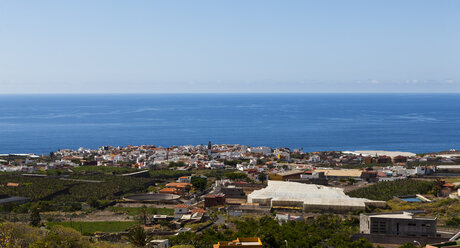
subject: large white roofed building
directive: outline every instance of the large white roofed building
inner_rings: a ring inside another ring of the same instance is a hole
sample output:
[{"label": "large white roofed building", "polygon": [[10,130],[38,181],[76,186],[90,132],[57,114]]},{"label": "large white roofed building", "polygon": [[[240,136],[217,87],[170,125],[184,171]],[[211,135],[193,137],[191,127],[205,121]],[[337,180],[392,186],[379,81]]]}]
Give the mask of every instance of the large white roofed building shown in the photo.
[{"label": "large white roofed building", "polygon": [[268,186],[263,189],[255,191],[248,195],[248,203],[257,203],[260,205],[275,207],[300,207],[305,211],[309,211],[315,209],[320,210],[343,211],[364,210],[367,205],[373,205],[381,207],[385,206],[385,202],[379,201],[374,201],[362,198],[353,198],[346,195],[341,188],[329,187],[312,184],[306,184],[294,182],[276,181],[268,181]]}]

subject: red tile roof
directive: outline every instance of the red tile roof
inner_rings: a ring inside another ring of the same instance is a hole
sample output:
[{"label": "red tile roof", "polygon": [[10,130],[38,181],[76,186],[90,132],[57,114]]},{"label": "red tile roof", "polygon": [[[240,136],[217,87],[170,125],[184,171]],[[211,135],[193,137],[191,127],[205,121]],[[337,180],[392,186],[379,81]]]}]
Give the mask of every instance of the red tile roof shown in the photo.
[{"label": "red tile roof", "polygon": [[173,207],[175,208],[188,208],[191,206],[183,204],[182,204],[178,204]]},{"label": "red tile roof", "polygon": [[196,209],[192,209],[191,212],[191,213],[195,214],[193,213],[203,213],[203,214],[207,212],[206,210],[199,208],[194,208]]}]

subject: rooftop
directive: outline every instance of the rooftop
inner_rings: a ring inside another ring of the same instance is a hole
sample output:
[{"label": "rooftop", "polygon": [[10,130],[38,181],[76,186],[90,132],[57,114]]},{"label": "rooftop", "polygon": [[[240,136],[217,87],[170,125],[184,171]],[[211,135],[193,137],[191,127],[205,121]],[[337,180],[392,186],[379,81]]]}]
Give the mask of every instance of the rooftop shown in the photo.
[{"label": "rooftop", "polygon": [[364,214],[362,215],[367,215],[373,218],[385,218],[404,219],[417,219],[432,220],[436,220],[436,217],[416,217],[414,214],[414,213],[403,211],[405,212],[401,212],[383,213],[376,213]]},{"label": "rooftop", "polygon": [[360,177],[362,173],[362,171],[357,169],[317,169],[316,172],[324,172],[325,176],[340,177]]},{"label": "rooftop", "polygon": [[173,207],[175,208],[188,208],[191,206],[182,204],[178,204]]}]

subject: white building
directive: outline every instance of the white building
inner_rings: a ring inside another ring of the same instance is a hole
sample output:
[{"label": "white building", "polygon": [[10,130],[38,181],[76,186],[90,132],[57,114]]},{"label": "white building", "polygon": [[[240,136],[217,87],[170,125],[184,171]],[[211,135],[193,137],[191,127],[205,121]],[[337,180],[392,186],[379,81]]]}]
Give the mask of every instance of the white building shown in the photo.
[{"label": "white building", "polygon": [[272,148],[268,147],[260,146],[262,147],[254,147],[248,148],[248,151],[252,153],[262,153],[264,155],[270,155],[272,152]]},{"label": "white building", "polygon": [[261,205],[275,207],[297,207],[302,209],[307,212],[315,209],[320,210],[344,211],[363,210],[369,205],[383,207],[387,204],[382,201],[374,201],[362,198],[354,198],[347,196],[341,188],[329,187],[312,184],[306,184],[293,182],[277,181],[268,181],[268,186],[263,189],[254,191],[248,195],[248,203],[257,203]]},{"label": "white building", "polygon": [[189,212],[189,205],[179,204],[174,206],[174,218],[176,219],[180,219],[184,214],[188,214]]},{"label": "white building", "polygon": [[168,248],[170,247],[169,242],[170,241],[167,239],[162,240],[154,240],[150,241],[150,243],[151,246],[148,247],[161,248]]}]

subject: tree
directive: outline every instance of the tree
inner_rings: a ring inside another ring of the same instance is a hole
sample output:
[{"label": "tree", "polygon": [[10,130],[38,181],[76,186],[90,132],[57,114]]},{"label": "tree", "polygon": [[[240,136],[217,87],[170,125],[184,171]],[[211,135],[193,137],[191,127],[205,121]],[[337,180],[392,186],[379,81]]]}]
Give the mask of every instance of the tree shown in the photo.
[{"label": "tree", "polygon": [[30,223],[32,226],[36,226],[36,227],[40,225],[41,219],[40,215],[39,210],[38,208],[33,208],[31,211],[30,219]]},{"label": "tree", "polygon": [[348,181],[352,186],[355,182],[356,184],[356,179],[355,179],[351,177],[350,178],[349,176]]},{"label": "tree", "polygon": [[259,176],[258,174],[258,179],[262,184],[266,181],[267,177],[267,176],[264,172],[260,172]]},{"label": "tree", "polygon": [[124,237],[124,239],[131,243],[133,245],[137,247],[145,247],[152,239],[151,235],[150,238],[147,233],[144,229],[144,228],[140,226],[136,226],[136,227],[130,229],[128,233]]},{"label": "tree", "polygon": [[207,183],[207,179],[200,177],[192,177],[191,180],[191,184],[197,189],[201,191],[204,191],[206,189]]},{"label": "tree", "polygon": [[47,247],[72,248],[79,248],[90,247],[88,240],[83,239],[79,232],[71,228],[62,227],[57,225],[58,226],[53,226],[49,232],[43,240],[39,240],[29,247]]},{"label": "tree", "polygon": [[413,243],[406,243],[401,246],[399,247],[402,248],[417,248],[418,246]]}]

